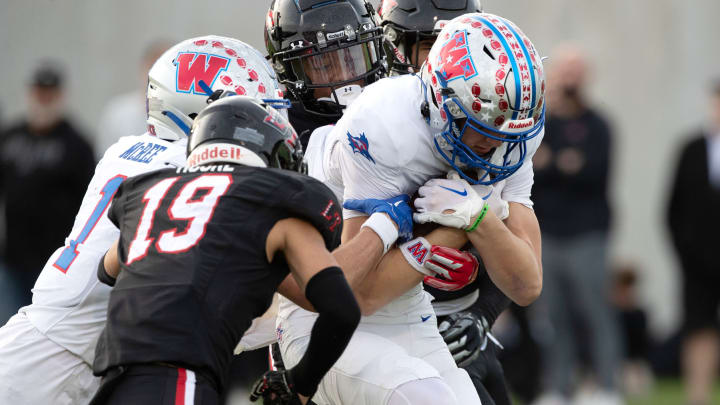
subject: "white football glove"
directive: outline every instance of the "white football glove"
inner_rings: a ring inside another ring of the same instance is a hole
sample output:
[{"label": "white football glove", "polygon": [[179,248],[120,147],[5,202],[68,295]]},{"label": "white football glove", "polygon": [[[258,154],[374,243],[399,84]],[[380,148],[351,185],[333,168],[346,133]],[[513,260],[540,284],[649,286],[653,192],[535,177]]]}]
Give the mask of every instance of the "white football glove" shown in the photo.
[{"label": "white football glove", "polygon": [[[488,202],[489,208],[500,220],[506,220],[509,216],[509,205],[507,201],[502,200],[500,191],[503,189],[502,182],[495,185],[470,185],[476,192],[479,195]],[[454,170],[447,174],[447,179],[461,179],[460,175]],[[498,184],[500,184],[499,188],[498,192]]]},{"label": "white football glove", "polygon": [[487,195],[486,200],[489,206],[489,209],[501,220],[506,220],[509,216],[509,203],[501,198],[501,193],[495,191],[494,186],[490,185],[489,186],[483,185],[473,185],[472,188],[480,195]]},{"label": "white football glove", "polygon": [[463,179],[432,179],[418,189],[419,197],[415,201],[416,212],[413,216],[416,223],[434,222],[445,226],[463,229],[468,228],[471,224],[471,220],[479,214],[485,204],[485,200]]}]

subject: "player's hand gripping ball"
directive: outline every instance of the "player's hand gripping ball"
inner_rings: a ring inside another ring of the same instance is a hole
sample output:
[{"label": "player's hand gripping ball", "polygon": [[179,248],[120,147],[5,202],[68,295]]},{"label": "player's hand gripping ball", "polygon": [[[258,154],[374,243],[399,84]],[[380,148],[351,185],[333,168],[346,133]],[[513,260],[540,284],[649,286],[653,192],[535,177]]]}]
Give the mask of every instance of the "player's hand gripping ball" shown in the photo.
[{"label": "player's hand gripping ball", "polygon": [[254,402],[263,397],[263,405],[302,405],[302,403],[297,395],[292,388],[292,383],[289,374],[285,371],[268,371],[255,383],[250,395],[250,401]]},{"label": "player's hand gripping ball", "polygon": [[431,179],[418,189],[419,198],[414,201],[415,210],[414,220],[419,223],[433,222],[450,227],[464,229],[470,227],[472,218],[478,215],[484,206],[486,196],[480,196],[465,180],[445,179]]},{"label": "player's hand gripping ball", "polygon": [[433,245],[431,249],[429,259],[424,262],[423,266],[437,274],[436,276],[427,276],[423,278],[424,283],[438,289],[446,291],[456,291],[473,282],[476,278],[478,273],[479,263],[476,257],[471,253],[448,247]]}]

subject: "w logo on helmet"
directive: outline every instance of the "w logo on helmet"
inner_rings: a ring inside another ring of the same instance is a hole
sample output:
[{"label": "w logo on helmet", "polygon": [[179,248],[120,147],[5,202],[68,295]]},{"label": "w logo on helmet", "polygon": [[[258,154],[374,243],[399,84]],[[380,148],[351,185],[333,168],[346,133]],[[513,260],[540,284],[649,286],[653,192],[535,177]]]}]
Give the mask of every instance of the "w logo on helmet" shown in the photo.
[{"label": "w logo on helmet", "polygon": [[468,45],[467,36],[467,31],[464,30],[455,32],[442,47],[439,53],[437,65],[447,82],[463,77],[466,81],[478,74],[473,62]]},{"label": "w logo on helmet", "polygon": [[207,95],[198,84],[201,80],[210,87],[212,88],[214,82],[222,71],[225,71],[228,67],[230,59],[221,56],[192,52],[184,52],[178,54],[175,60],[175,64],[177,68],[176,81],[176,92],[191,93],[201,95]]}]

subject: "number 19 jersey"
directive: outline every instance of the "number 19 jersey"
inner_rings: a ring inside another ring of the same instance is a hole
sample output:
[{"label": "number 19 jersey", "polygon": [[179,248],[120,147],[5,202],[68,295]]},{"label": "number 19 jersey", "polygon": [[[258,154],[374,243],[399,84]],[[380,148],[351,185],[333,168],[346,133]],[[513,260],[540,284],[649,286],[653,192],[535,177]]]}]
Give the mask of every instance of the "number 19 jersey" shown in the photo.
[{"label": "number 19 jersey", "polygon": [[277,287],[289,272],[283,253],[278,251],[269,261],[266,251],[266,238],[278,220],[292,217],[302,219],[313,225],[323,237],[328,251],[339,245],[342,225],[340,206],[332,192],[318,180],[285,170],[234,165],[208,165],[155,172],[128,179],[114,197],[108,216],[122,230],[117,254],[122,268],[110,294],[107,323],[98,343],[94,370],[97,376],[114,366],[142,363],[161,362],[182,366],[210,377],[221,385],[234,348],[255,317],[259,316],[268,308]]},{"label": "number 19 jersey", "polygon": [[[183,166],[185,162],[185,140],[171,143],[147,134],[121,138],[108,149],[97,166],[82,202],[73,226],[63,246],[57,249],[48,260],[34,286],[32,304],[21,309],[35,327],[49,339],[92,364],[96,342],[105,322],[110,288],[97,280],[97,266],[101,258],[119,236],[119,232],[107,217],[107,210],[114,194],[125,178],[162,168]],[[49,196],[47,204],[52,204],[52,196]]]}]

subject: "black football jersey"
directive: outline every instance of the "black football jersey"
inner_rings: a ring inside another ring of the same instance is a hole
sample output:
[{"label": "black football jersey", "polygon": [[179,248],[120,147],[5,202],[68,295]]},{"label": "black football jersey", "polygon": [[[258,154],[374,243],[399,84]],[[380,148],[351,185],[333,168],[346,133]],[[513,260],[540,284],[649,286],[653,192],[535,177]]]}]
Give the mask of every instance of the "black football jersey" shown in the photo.
[{"label": "black football jersey", "polygon": [[307,146],[309,141],[310,136],[314,130],[322,126],[333,125],[338,121],[342,114],[334,113],[329,110],[324,114],[315,114],[307,111],[301,102],[297,101],[293,101],[292,106],[288,111],[288,117],[291,124],[298,134],[302,144],[303,150],[307,150]]},{"label": "black football jersey", "polygon": [[127,179],[117,191],[107,215],[121,230],[118,252],[122,268],[110,296],[107,322],[97,345],[94,371],[99,376],[113,366],[141,363],[161,362],[179,365],[210,376],[221,387],[234,348],[253,319],[266,311],[279,284],[290,271],[281,251],[268,263],[266,252],[266,238],[275,223],[283,218],[298,217],[314,225],[322,235],[329,251],[339,246],[341,229],[341,208],[332,192],[316,179],[288,171],[233,165],[218,165],[162,170]]}]

